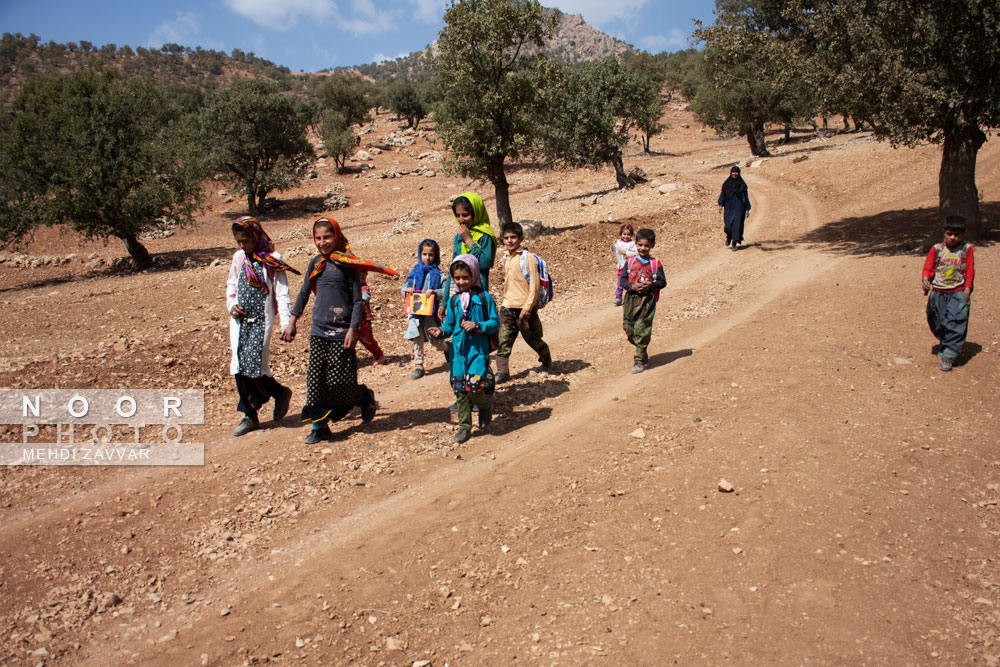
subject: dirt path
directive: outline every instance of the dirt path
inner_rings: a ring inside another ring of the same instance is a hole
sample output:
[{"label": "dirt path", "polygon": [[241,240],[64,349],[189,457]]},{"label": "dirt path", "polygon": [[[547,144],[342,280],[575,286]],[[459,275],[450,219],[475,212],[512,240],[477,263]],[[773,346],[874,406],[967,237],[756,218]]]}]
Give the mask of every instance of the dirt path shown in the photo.
[{"label": "dirt path", "polygon": [[[681,158],[652,160],[646,170],[681,182],[684,198],[608,193],[596,207],[587,175],[562,177],[561,216],[540,246],[562,270],[559,294],[542,316],[561,371],[547,381],[535,375],[526,345],[514,348],[514,379],[496,395],[498,418],[488,432],[453,447],[445,408],[452,399],[439,369],[413,383],[405,364],[361,370],[362,379],[379,387],[380,416],[368,427],[347,421],[340,441],[312,449],[300,445],[301,429],[265,429],[236,440],[229,435],[227,395],[213,400],[202,436],[210,454],[205,469],[60,472],[37,469],[6,473],[0,540],[6,544],[2,594],[11,662],[67,664],[251,664],[294,660],[312,664],[638,664],[967,663],[996,661],[1000,574],[996,561],[998,471],[992,398],[1000,389],[998,276],[983,267],[969,362],[945,377],[935,371],[914,280],[923,256],[913,251],[851,252],[838,235],[852,239],[871,217],[928,206],[929,149],[901,155],[858,142],[823,150],[794,167],[782,156],[745,172],[754,203],[745,250],[723,248],[713,191],[734,144],[702,144],[696,134]],[[588,258],[604,254],[611,225],[592,224],[614,210],[656,222],[669,283],[658,308],[649,371],[635,377],[604,278],[594,280]],[[181,339],[152,348],[163,358],[206,338],[216,325],[198,319],[205,297],[191,292],[219,276],[206,266],[180,274],[167,293],[177,303],[167,328]],[[860,180],[910,164],[922,180],[893,180],[859,199],[855,183],[823,191],[823,175],[850,164]],[[274,352],[298,391],[304,348],[291,345]],[[392,251],[405,258],[422,235],[451,233],[445,219],[393,242]],[[979,168],[984,192],[1000,185],[994,169],[1000,153],[988,146]],[[406,352],[385,318],[383,345],[401,361]],[[53,288],[50,298],[80,298],[79,286]],[[553,181],[523,184],[523,192],[557,191]],[[980,267],[996,263],[996,250],[977,249]],[[395,284],[386,283],[376,298],[391,304]],[[734,493],[718,492],[720,477],[734,483]],[[88,293],[116,295],[113,283]],[[132,335],[150,341],[142,320]]]}]

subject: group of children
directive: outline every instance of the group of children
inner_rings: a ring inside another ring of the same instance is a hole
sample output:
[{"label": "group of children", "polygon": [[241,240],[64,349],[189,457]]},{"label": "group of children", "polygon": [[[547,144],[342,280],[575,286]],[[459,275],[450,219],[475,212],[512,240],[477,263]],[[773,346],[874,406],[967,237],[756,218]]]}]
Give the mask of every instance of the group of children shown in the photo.
[{"label": "group of children", "polygon": [[[364,423],[373,420],[377,407],[373,390],[357,382],[356,343],[361,341],[373,354],[375,364],[384,363],[384,354],[372,335],[367,273],[399,274],[353,254],[337,221],[324,216],[313,223],[313,239],[319,254],[310,261],[297,300],[291,304],[287,273],[300,273],[281,259],[272,242],[257,220],[247,215],[231,224],[237,247],[227,280],[227,307],[230,313],[231,366],[240,400],[236,409],[245,415],[233,433],[238,437],[259,427],[259,409],[274,398],[274,421],[280,421],[288,412],[292,391],[275,380],[268,366],[270,332],[276,315],[280,322],[282,341],[291,342],[297,335],[297,323],[311,296],[315,295],[311,322],[306,399],[301,418],[313,426],[305,441],[309,445],[332,438],[329,426],[360,406]],[[429,342],[447,356],[460,427],[453,440],[464,443],[471,435],[473,406],[479,411],[479,428],[486,428],[492,419],[491,396],[497,384],[509,379],[509,356],[518,334],[538,353],[541,375],[551,373],[552,360],[537,312],[540,282],[537,257],[521,247],[524,232],[517,222],[502,225],[504,288],[500,311],[488,291],[489,272],[497,253],[497,240],[481,197],[471,192],[455,198],[452,207],[459,230],[454,239],[454,256],[445,275],[437,242],[427,238],[418,245],[417,262],[404,281],[402,291],[405,298],[420,293],[421,301],[432,306],[409,313],[405,338],[413,342],[414,381],[424,376],[424,344]],[[490,352],[497,352],[497,373],[490,368]]]},{"label": "group of children", "polygon": [[[268,236],[255,218],[242,216],[231,225],[237,247],[227,281],[227,308],[230,313],[231,371],[240,397],[237,410],[245,416],[233,432],[237,437],[259,427],[258,410],[272,398],[276,423],[288,413],[292,391],[275,380],[268,366],[270,334],[276,315],[280,321],[282,341],[294,341],[297,321],[314,294],[306,398],[301,420],[313,424],[305,443],[313,444],[332,437],[328,424],[342,419],[358,406],[364,422],[373,420],[377,408],[373,390],[357,382],[356,342],[361,341],[372,353],[377,365],[385,358],[373,335],[366,277],[369,271],[398,276],[396,272],[354,255],[338,223],[331,218],[321,217],[313,224],[313,239],[319,254],[310,261],[296,301],[292,307],[286,273],[300,273],[283,261]],[[419,243],[416,263],[404,281],[402,292],[409,302],[419,293],[420,312],[410,312],[404,338],[413,342],[414,381],[424,377],[424,345],[428,342],[446,355],[459,423],[454,442],[465,442],[471,435],[473,408],[477,409],[480,429],[491,423],[494,386],[510,378],[510,353],[519,334],[538,356],[542,376],[552,372],[552,358],[538,313],[544,263],[523,247],[524,231],[518,223],[505,223],[501,229],[504,288],[499,310],[487,288],[498,245],[482,199],[471,191],[456,198],[451,206],[460,231],[454,237],[453,258],[444,274],[438,242],[428,238]],[[944,242],[933,246],[925,262],[922,281],[925,294],[930,293],[927,309],[928,324],[940,342],[941,370],[950,372],[965,342],[974,274],[973,247],[964,241],[965,219],[951,215],[945,222]],[[635,347],[633,373],[642,373],[648,365],[648,350],[659,293],[667,284],[662,264],[652,254],[657,236],[652,229],[635,230],[625,223],[612,247],[618,264],[614,303],[623,307],[623,327],[629,343]],[[490,352],[496,352],[497,373],[490,368]]]}]

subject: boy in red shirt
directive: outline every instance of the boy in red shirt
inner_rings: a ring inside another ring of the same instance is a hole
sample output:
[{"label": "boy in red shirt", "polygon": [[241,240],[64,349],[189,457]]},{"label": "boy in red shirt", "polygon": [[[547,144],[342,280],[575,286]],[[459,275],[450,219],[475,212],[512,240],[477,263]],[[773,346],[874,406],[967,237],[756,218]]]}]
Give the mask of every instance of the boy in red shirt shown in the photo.
[{"label": "boy in red shirt", "polygon": [[934,245],[929,252],[922,271],[922,284],[925,294],[930,293],[926,310],[928,322],[932,332],[941,344],[941,357],[940,370],[951,371],[955,361],[959,355],[966,340],[974,275],[973,245],[965,242],[966,222],[962,216],[947,216],[944,226],[944,242]]}]

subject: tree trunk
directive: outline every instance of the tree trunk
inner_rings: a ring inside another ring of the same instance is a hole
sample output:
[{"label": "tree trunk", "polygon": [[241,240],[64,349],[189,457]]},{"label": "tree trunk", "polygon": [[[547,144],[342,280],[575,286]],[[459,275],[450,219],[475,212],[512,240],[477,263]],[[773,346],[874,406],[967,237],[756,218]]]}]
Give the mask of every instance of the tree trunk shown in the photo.
[{"label": "tree trunk", "polygon": [[509,184],[505,173],[504,164],[504,156],[491,159],[488,166],[488,178],[495,188],[495,197],[498,221],[501,226],[508,222],[513,222],[512,213],[510,205],[509,190]]},{"label": "tree trunk", "polygon": [[618,187],[620,189],[629,187],[632,185],[624,169],[621,151],[618,151],[611,161],[615,169],[615,173]]},{"label": "tree trunk", "polygon": [[986,136],[978,126],[959,126],[945,129],[941,166],[939,174],[939,214],[943,221],[945,217],[953,215],[965,217],[969,241],[974,241],[985,237],[989,230],[982,228],[977,187],[975,183],[975,170],[978,151],[986,140]]},{"label": "tree trunk", "polygon": [[850,131],[850,120],[848,115],[846,114],[842,114],[844,125],[844,130],[845,132]]},{"label": "tree trunk", "polygon": [[247,196],[248,214],[253,217],[257,217],[258,213],[255,194],[251,190]]},{"label": "tree trunk", "polygon": [[650,153],[650,134],[643,134],[642,139],[643,149],[645,153]]},{"label": "tree trunk", "polygon": [[784,139],[786,143],[790,142],[791,138],[791,124],[785,124],[784,129]]},{"label": "tree trunk", "polygon": [[121,237],[125,243],[127,250],[133,261],[137,269],[144,269],[148,267],[152,264],[152,259],[147,250],[134,234],[128,234]]},{"label": "tree trunk", "polygon": [[265,208],[265,202],[268,191],[264,188],[260,188],[257,192],[257,208],[258,212],[263,212]]},{"label": "tree trunk", "polygon": [[753,155],[759,157],[771,157],[766,146],[766,137],[764,125],[763,121],[758,121],[749,129],[746,136]]}]

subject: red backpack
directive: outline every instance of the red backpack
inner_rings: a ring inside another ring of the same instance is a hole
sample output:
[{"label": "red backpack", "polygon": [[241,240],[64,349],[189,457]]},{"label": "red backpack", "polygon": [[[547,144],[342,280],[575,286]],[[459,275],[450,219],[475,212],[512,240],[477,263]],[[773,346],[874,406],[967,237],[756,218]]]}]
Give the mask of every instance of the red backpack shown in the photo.
[{"label": "red backpack", "polygon": [[[638,257],[634,256],[627,260],[628,277],[629,283],[637,282],[638,278],[648,276],[650,281],[654,281],[661,265],[658,259],[652,257],[648,267],[643,265],[638,261]],[[660,293],[660,289],[654,289],[654,302],[658,302]]]}]

